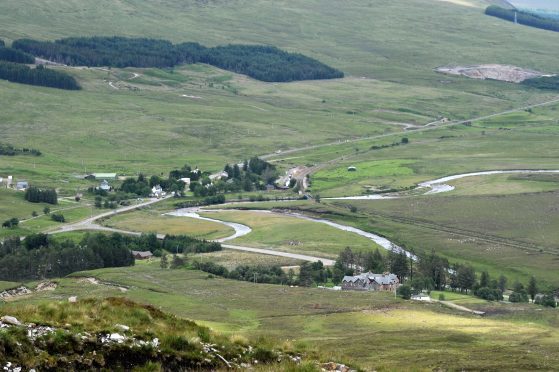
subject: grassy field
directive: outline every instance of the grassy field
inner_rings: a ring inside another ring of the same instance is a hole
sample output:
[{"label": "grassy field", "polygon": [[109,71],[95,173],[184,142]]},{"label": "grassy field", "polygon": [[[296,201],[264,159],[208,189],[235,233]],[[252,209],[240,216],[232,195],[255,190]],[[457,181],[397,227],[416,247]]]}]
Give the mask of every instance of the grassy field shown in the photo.
[{"label": "grassy field", "polygon": [[183,234],[202,239],[216,239],[226,237],[234,234],[234,230],[227,226],[215,222],[199,220],[188,218],[162,215],[157,211],[145,210],[141,210],[115,216],[109,219],[103,221],[103,225],[121,229],[140,232],[179,235]]},{"label": "grassy field", "polygon": [[[62,213],[67,222],[76,222],[91,215],[92,210],[85,200],[79,203],[60,198],[58,205],[52,205],[45,203],[32,203],[25,201],[23,192],[18,192],[6,189],[0,189],[0,221],[4,221],[13,217],[19,218],[20,222],[16,228],[6,229],[4,228],[0,229],[0,238],[17,235],[22,236],[50,229],[59,225],[59,223],[52,221],[50,215],[46,215],[42,212],[44,207],[49,207],[52,213]],[[37,212],[37,217],[32,216],[33,211]]]},{"label": "grassy field", "polygon": [[525,175],[500,175],[476,177],[468,177],[450,182],[448,183],[456,188],[448,195],[495,195],[522,194],[544,192],[555,191],[559,189],[559,175],[549,175],[527,174]]},{"label": "grassy field", "polygon": [[4,281],[0,281],[0,291],[6,290],[7,289],[11,289],[16,287],[20,285],[20,283]]},{"label": "grassy field", "polygon": [[[452,263],[471,263],[478,271],[487,270],[495,277],[505,273],[512,284],[516,279],[527,283],[531,275],[535,275],[541,281],[554,286],[559,285],[556,273],[558,269],[556,218],[557,191],[545,193],[500,195],[448,196],[437,195],[388,200],[357,201],[345,200],[341,201],[324,200],[320,203],[297,201],[298,202],[234,204],[228,208],[284,209],[301,212],[349,225],[384,236],[398,245],[402,245],[419,253],[429,253],[433,249]],[[350,211],[355,206],[355,212]]]},{"label": "grassy field", "polygon": [[247,225],[253,229],[251,233],[233,240],[229,243],[239,245],[275,249],[297,253],[302,253],[322,257],[335,258],[346,247],[364,251],[376,248],[376,244],[366,238],[315,222],[302,220],[298,218],[267,213],[244,211],[226,211],[218,213],[202,213],[203,216],[226,221],[235,222]]},{"label": "grassy field", "polygon": [[[177,41],[197,41],[210,45],[232,42],[265,43],[308,54],[347,72],[349,78],[332,81],[301,82],[285,84],[265,84],[205,66],[187,66],[168,71],[127,69],[123,70],[71,69],[85,87],[80,93],[0,83],[0,99],[6,104],[1,117],[3,140],[40,149],[44,153],[32,168],[29,158],[0,159],[0,173],[8,172],[36,183],[66,181],[69,189],[78,183],[71,175],[94,171],[113,171],[126,174],[163,172],[187,162],[212,170],[220,169],[224,162],[237,160],[245,156],[310,144],[402,131],[402,123],[425,124],[440,117],[466,118],[543,100],[552,95],[511,84],[443,76],[431,71],[434,67],[452,62],[468,63],[503,62],[554,72],[557,52],[545,47],[554,41],[553,33],[511,25],[482,15],[483,2],[475,1],[471,7],[430,0],[418,1],[411,5],[403,0],[373,5],[364,0],[346,4],[312,1],[303,5],[286,0],[280,4],[262,0],[247,6],[242,2],[206,4],[167,1],[164,7],[139,3],[92,7],[81,1],[70,3],[53,0],[47,6],[34,0],[26,0],[16,5],[0,4],[0,37],[10,40],[20,37],[50,38],[91,34],[117,34],[164,37]],[[252,14],[258,14],[261,22],[248,22]],[[140,73],[141,77],[131,80],[132,72]],[[529,58],[538,49],[538,60]],[[514,43],[507,35],[514,31]],[[86,18],[92,25],[83,28]],[[117,25],[107,19],[119,19]],[[474,46],[465,40],[477,40]],[[110,88],[109,80],[119,89]],[[209,33],[206,24],[214,25]],[[203,99],[186,98],[184,94]]]},{"label": "grassy field", "polygon": [[258,254],[233,250],[225,249],[221,251],[192,255],[188,256],[188,259],[203,261],[210,261],[223,266],[230,270],[242,265],[255,266],[260,265],[267,266],[271,265],[288,266],[296,266],[301,265],[302,261],[285,257]]},{"label": "grassy field", "polygon": [[[155,263],[128,268],[105,269],[79,274],[130,287],[124,294],[113,287],[92,284],[79,279],[61,279],[55,292],[41,292],[27,298],[0,307],[0,312],[21,309],[25,303],[38,304],[74,295],[79,298],[119,295],[144,303],[155,304],[162,309],[182,317],[193,319],[220,332],[245,336],[250,340],[279,344],[313,353],[319,351],[322,356],[332,360],[340,360],[370,370],[430,370],[434,368],[453,369],[548,369],[557,363],[556,347],[559,342],[559,335],[552,325],[557,323],[558,312],[552,310],[530,311],[530,306],[515,316],[503,315],[483,318],[455,313],[436,304],[417,304],[394,299],[390,294],[345,292],[269,285],[262,285],[219,279],[208,279],[207,274],[189,270],[162,270]],[[375,353],[371,352],[371,343],[376,344]]]}]

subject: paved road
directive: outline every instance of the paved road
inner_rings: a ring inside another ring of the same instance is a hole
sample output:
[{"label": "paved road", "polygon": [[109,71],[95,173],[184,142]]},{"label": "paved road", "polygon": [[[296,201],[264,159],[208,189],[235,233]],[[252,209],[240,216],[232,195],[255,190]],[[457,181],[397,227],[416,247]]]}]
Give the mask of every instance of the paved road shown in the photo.
[{"label": "paved road", "polygon": [[83,230],[104,230],[111,229],[95,224],[94,222],[102,218],[109,217],[153,204],[171,197],[172,196],[168,196],[160,199],[153,198],[141,203],[128,206],[120,208],[99,214],[83,220],[72,224],[64,225],[54,230],[47,231],[47,233],[51,234],[74,231]]},{"label": "paved road", "polygon": [[250,247],[239,246],[226,244],[221,244],[225,248],[249,252],[270,255],[290,258],[304,261],[315,262],[321,261],[326,266],[332,266],[336,263],[334,260],[311,256],[291,253],[278,251],[274,250],[254,248]]}]

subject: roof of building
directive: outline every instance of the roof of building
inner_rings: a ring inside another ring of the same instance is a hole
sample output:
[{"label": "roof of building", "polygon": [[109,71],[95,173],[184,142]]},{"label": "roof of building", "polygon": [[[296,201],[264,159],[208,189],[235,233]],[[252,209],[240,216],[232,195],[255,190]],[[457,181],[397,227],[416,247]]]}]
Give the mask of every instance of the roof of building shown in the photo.
[{"label": "roof of building", "polygon": [[91,174],[96,178],[99,179],[116,178],[117,174],[115,173],[95,173]]},{"label": "roof of building", "polygon": [[396,275],[391,273],[383,274],[376,274],[369,272],[354,276],[344,276],[342,282],[355,282],[359,280],[366,281],[374,281],[382,285],[387,285],[397,283],[398,279]]},{"label": "roof of building", "polygon": [[133,249],[132,254],[134,256],[140,256],[142,258],[148,258],[153,256],[153,254],[149,251],[134,251]]}]

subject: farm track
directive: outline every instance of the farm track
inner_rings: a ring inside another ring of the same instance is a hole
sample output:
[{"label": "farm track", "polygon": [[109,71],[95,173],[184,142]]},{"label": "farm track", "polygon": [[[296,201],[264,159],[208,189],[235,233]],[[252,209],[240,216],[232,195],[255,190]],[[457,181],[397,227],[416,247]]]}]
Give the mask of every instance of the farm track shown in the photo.
[{"label": "farm track", "polygon": [[[279,154],[284,155],[293,154],[298,152],[312,150],[320,148],[353,143],[396,136],[400,136],[404,133],[412,133],[422,132],[459,125],[481,121],[500,116],[527,110],[530,109],[559,103],[559,96],[552,99],[537,103],[507,110],[500,112],[468,119],[451,121],[437,125],[432,125],[437,122],[430,123],[420,127],[403,132],[390,133],[378,135],[368,136],[353,139],[339,140],[338,141],[306,146],[284,150]],[[351,157],[351,155],[346,155],[307,168],[298,175],[297,179],[304,192],[306,188],[306,184],[305,180],[306,176],[314,173],[329,165],[335,164],[337,162]],[[272,160],[279,155],[275,151],[274,153],[264,154],[259,156],[262,160]]]}]

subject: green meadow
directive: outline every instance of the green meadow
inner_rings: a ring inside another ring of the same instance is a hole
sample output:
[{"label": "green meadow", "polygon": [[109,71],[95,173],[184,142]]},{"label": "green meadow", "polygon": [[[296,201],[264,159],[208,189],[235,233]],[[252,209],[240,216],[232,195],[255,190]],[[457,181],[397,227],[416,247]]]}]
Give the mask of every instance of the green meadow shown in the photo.
[{"label": "green meadow", "polygon": [[234,234],[234,230],[227,226],[214,222],[181,217],[163,215],[157,211],[148,210],[144,210],[136,211],[115,216],[108,219],[103,222],[104,225],[125,230],[146,233],[152,233],[176,235],[187,235],[201,239],[216,239],[226,237]]},{"label": "green meadow", "polygon": [[331,227],[317,222],[301,220],[299,218],[261,212],[247,211],[224,211],[217,213],[201,213],[202,216],[220,220],[240,223],[251,227],[252,231],[248,234],[230,241],[231,244],[261,248],[267,248],[296,253],[314,255],[321,257],[336,258],[339,252],[349,246],[362,250],[371,250],[379,247],[366,238]]}]

